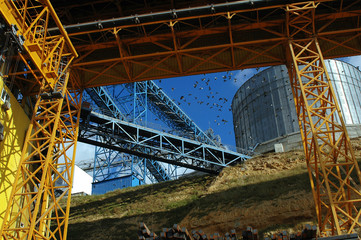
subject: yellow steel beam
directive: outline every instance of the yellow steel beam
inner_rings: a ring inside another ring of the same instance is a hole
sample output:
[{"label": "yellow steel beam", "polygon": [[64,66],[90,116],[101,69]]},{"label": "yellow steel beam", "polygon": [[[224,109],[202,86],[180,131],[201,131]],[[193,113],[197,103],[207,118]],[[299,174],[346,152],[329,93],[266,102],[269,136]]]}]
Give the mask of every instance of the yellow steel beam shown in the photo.
[{"label": "yellow steel beam", "polygon": [[[0,230],[0,236],[4,239],[66,239],[70,205],[71,192],[74,167],[75,152],[77,140],[81,105],[81,91],[77,90],[71,91],[67,90],[68,73],[63,80],[62,84],[58,84],[58,90],[64,95],[58,96],[49,96],[47,92],[43,92],[37,101],[29,129],[26,136],[19,168],[14,182],[9,204],[4,217],[4,221]],[[60,200],[67,197],[67,205],[64,207],[59,204]],[[69,155],[70,149],[74,152]],[[77,86],[71,86],[71,88],[77,88]]]},{"label": "yellow steel beam", "polygon": [[[0,228],[0,238],[5,239],[66,239],[70,205],[70,199],[74,169],[75,150],[77,141],[80,112],[81,98],[80,86],[76,80],[71,81],[70,88],[68,83],[69,79],[68,67],[77,54],[49,1],[24,0],[12,1],[0,0],[0,12],[13,31],[13,37],[18,38],[22,50],[19,54],[33,76],[40,89],[30,125],[27,132],[20,162],[2,224]],[[60,30],[60,35],[49,35],[48,30],[48,24],[56,24]],[[68,204],[64,207],[60,206],[59,201],[66,196]],[[36,69],[32,69],[27,60],[32,61]],[[73,153],[69,156],[70,148],[74,146]],[[75,89],[71,93],[70,89]]]},{"label": "yellow steel beam", "polygon": [[[46,87],[52,89],[61,76],[65,73],[66,69],[74,58],[78,56],[76,51],[49,1],[50,0],[35,1],[37,0],[22,0],[14,1],[0,0],[0,11],[3,17],[16,33],[15,33],[23,47],[26,51],[20,54],[27,53],[32,61],[36,66],[38,71],[40,71],[42,76],[46,82]],[[53,21],[60,30],[60,35],[51,36],[48,32],[48,24]]]},{"label": "yellow steel beam", "polygon": [[288,49],[289,59],[288,66],[300,129],[309,173],[320,231],[324,235],[339,235],[343,233],[351,233],[356,227],[360,227],[361,201],[360,183],[361,176],[358,164],[355,158],[342,116],[325,65],[315,29],[315,10],[318,4],[312,1],[302,3],[292,4],[286,6],[287,20]]}]

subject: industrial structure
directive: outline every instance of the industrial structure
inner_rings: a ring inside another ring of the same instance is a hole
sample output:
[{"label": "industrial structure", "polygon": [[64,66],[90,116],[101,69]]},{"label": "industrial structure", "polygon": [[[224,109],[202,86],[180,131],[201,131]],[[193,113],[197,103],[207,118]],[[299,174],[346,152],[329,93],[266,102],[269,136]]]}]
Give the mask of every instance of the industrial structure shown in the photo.
[{"label": "industrial structure", "polygon": [[[1,160],[5,167],[0,192],[1,209],[0,216],[0,236],[5,239],[66,239],[70,205],[75,151],[78,138],[80,121],[84,121],[89,128],[80,134],[79,139],[90,141],[99,134],[116,136],[106,139],[106,144],[120,150],[135,153],[134,146],[145,142],[151,147],[171,149],[177,143],[176,151],[190,154],[193,162],[152,153],[155,160],[182,164],[190,167],[212,171],[218,166],[233,161],[232,155],[220,160],[225,153],[191,141],[158,134],[111,117],[91,112],[81,112],[82,92],[84,88],[204,73],[283,64],[287,66],[300,129],[315,203],[320,235],[338,235],[352,232],[361,225],[360,220],[361,211],[360,172],[341,113],[326,68],[324,58],[334,58],[361,54],[360,0],[322,0],[306,1],[266,0],[216,1],[200,0],[160,1],[156,0],[136,1],[116,1],[110,0],[90,1],[30,0],[10,1],[0,0],[2,47],[0,60],[4,62],[3,77],[6,86],[17,98],[10,98],[11,107],[5,98],[4,109],[15,107],[17,100],[30,116],[29,125],[24,117],[18,125],[18,118],[24,114],[15,112],[15,108],[3,115],[4,139],[0,146],[2,154],[7,153]],[[59,178],[65,179],[64,186],[54,186]],[[66,206],[58,204],[67,195]],[[8,116],[17,117],[12,124]],[[204,157],[209,161],[208,165],[203,162]],[[171,144],[163,146],[166,141]]]},{"label": "industrial structure", "polygon": [[[134,185],[145,184],[146,178],[152,182],[159,182],[177,178],[182,173],[177,171],[177,166],[189,168],[207,172],[211,171],[215,172],[228,165],[238,163],[249,158],[250,152],[245,151],[237,153],[226,149],[211,134],[203,132],[180,108],[177,104],[173,101],[152,81],[119,85],[109,91],[104,87],[86,89],[87,94],[98,108],[90,109],[83,108],[84,113],[94,112],[112,118],[100,124],[91,121],[87,113],[80,125],[81,132],[80,136],[85,135],[87,137],[79,137],[80,141],[96,145],[94,163],[85,162],[84,170],[93,170],[93,193],[103,193],[123,186],[127,187],[132,186],[136,178],[139,182]],[[131,126],[141,129],[146,128],[152,137],[146,136],[147,140],[137,143],[133,140],[126,144],[129,139],[126,135],[128,130],[120,127],[123,137],[119,131],[113,130],[115,122],[118,127],[128,121],[127,129]],[[149,109],[157,118],[162,120],[172,132],[171,134],[160,129],[152,129],[147,122],[147,113]],[[109,145],[109,137],[105,137],[110,130],[112,139],[117,136],[117,143]],[[158,144],[154,136],[165,139],[162,144]],[[181,141],[174,141],[182,138],[186,141],[186,145],[180,145]],[[165,169],[158,161],[168,163]],[[103,125],[104,130],[94,130]],[[117,93],[116,99],[110,92]],[[130,96],[120,92],[130,92]],[[99,184],[103,187],[95,187]],[[90,122],[95,125],[89,126]],[[176,149],[183,149],[182,152]],[[131,106],[126,105],[130,102]],[[121,139],[124,143],[120,144]]]},{"label": "industrial structure", "polygon": [[[297,148],[302,148],[302,139],[300,135],[296,111],[287,69],[286,65],[280,65],[268,68],[258,73],[249,79],[239,88],[234,97],[232,103],[232,110],[234,122],[234,128],[237,147],[248,149],[257,145],[256,152],[267,152],[275,150],[275,144],[281,144],[281,148],[285,151],[291,150]],[[325,64],[329,74],[342,115],[351,138],[361,136],[361,99],[358,94],[361,92],[361,71],[357,68],[345,62],[334,60],[326,60]],[[341,120],[336,119],[337,123]]]}]

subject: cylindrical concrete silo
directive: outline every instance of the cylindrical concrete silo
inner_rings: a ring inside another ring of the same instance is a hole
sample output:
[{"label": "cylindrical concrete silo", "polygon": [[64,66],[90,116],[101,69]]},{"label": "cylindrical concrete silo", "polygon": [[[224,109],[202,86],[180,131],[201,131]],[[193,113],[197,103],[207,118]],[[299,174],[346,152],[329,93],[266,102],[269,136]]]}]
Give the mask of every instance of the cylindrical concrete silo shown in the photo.
[{"label": "cylindrical concrete silo", "polygon": [[[262,152],[273,151],[276,144],[281,144],[285,150],[303,147],[302,145],[294,102],[287,69],[285,66],[273,66],[257,74],[245,82],[238,90],[233,98],[232,105],[233,120],[237,147],[248,149],[258,145],[255,151]],[[345,62],[334,60],[326,60],[325,63],[329,73],[342,114],[350,136],[351,137],[361,136],[361,73],[359,69]]]}]

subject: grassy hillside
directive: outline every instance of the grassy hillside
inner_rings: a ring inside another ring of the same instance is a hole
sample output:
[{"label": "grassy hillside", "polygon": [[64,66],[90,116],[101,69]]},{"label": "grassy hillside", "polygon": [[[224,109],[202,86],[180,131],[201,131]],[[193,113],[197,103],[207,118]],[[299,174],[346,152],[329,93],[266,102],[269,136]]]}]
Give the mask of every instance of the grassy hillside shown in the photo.
[{"label": "grassy hillside", "polygon": [[219,232],[223,234],[235,228],[239,233],[249,225],[258,229],[262,233],[279,229],[296,228],[300,229],[304,223],[315,223],[313,201],[306,167],[303,154],[300,150],[286,153],[262,155],[252,159],[245,164],[225,169],[219,176],[206,175],[201,177],[185,178],[174,181],[113,191],[104,195],[79,197],[73,197],[69,225],[69,239],[137,239],[138,222],[145,222],[152,231],[160,232],[163,227],[171,227],[175,222],[189,229],[201,229],[207,233]]}]

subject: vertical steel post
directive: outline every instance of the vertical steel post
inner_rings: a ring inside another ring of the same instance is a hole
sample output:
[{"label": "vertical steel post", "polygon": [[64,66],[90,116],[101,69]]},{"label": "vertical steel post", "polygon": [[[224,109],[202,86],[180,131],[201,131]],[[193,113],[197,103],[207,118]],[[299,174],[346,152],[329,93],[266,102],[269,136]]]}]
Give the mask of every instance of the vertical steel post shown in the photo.
[{"label": "vertical steel post", "polygon": [[351,233],[356,226],[360,227],[361,201],[360,185],[361,175],[339,107],[325,65],[321,50],[318,41],[314,23],[317,4],[313,1],[290,4],[286,7],[287,24],[286,28],[289,39],[287,43],[288,55],[288,67],[302,139],[309,173],[320,231],[324,235],[339,235],[343,233]]},{"label": "vertical steel post", "polygon": [[[69,215],[72,183],[74,171],[74,163],[77,140],[80,115],[81,101],[81,91],[71,91],[67,89],[69,75],[67,74],[63,80],[57,83],[59,92],[55,97],[48,97],[48,94],[40,93],[37,101],[29,128],[27,133],[18,171],[14,182],[14,186],[11,193],[9,205],[6,211],[1,229],[1,236],[5,239],[55,239],[58,237],[62,239],[66,239],[68,219]],[[60,206],[59,201],[67,196],[67,202],[66,206]],[[69,157],[69,151],[74,151]],[[52,220],[55,225],[50,226]]]}]

